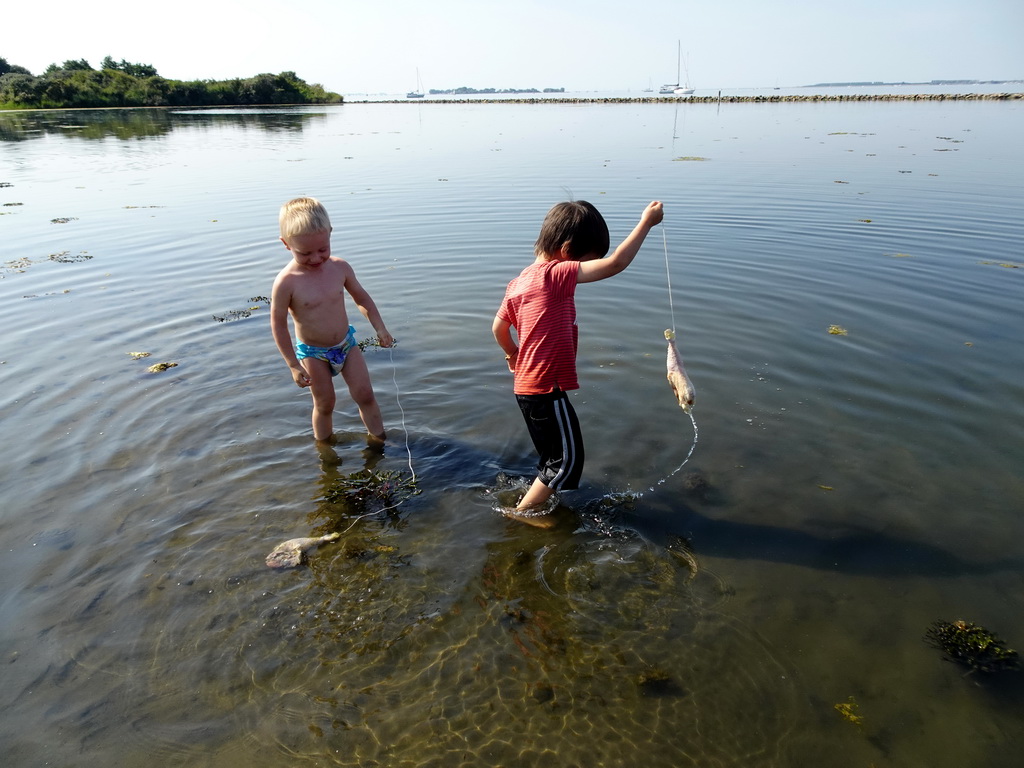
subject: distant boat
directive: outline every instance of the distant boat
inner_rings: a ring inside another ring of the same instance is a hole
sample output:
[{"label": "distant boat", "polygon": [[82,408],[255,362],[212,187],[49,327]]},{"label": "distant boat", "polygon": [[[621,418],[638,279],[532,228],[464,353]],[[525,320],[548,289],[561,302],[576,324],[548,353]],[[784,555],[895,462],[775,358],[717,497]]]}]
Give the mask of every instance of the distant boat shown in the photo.
[{"label": "distant boat", "polygon": [[406,97],[409,99],[415,99],[424,98],[424,94],[418,68],[416,69],[416,77],[417,81],[416,90],[408,92]]},{"label": "distant boat", "polygon": [[653,87],[651,79],[649,77],[649,84],[647,88],[643,89],[643,91],[641,92],[648,93],[652,93],[653,91]]},{"label": "distant boat", "polygon": [[[695,89],[691,87],[688,82],[684,85],[680,85],[681,53],[681,41],[677,41],[677,78],[675,83],[662,85],[659,90],[659,94],[665,95],[669,94],[674,95],[690,95],[694,93]],[[688,79],[688,71],[687,73],[687,81]]]}]

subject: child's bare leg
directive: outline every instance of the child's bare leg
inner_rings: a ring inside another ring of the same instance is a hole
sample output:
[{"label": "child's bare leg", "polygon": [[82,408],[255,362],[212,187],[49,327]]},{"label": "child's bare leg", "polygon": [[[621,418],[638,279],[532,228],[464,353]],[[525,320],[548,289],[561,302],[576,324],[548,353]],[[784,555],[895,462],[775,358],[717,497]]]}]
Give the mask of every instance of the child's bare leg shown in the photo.
[{"label": "child's bare leg", "polygon": [[333,435],[333,412],[336,400],[336,395],[329,365],[324,361],[313,358],[304,358],[302,363],[310,378],[310,389],[313,400],[312,427],[315,439],[319,441],[329,440]]},{"label": "child's bare leg", "polygon": [[349,351],[342,371],[342,375],[349,389],[350,395],[358,407],[360,417],[368,433],[375,438],[382,441],[386,438],[381,412],[375,397],[363,353],[357,346]]}]

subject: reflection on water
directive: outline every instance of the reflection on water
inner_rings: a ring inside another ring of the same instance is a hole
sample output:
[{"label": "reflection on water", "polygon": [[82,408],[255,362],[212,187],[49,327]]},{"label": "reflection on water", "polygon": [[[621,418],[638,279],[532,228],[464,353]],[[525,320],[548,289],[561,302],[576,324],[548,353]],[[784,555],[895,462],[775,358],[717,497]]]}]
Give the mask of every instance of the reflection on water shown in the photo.
[{"label": "reflection on water", "polygon": [[127,140],[164,136],[178,129],[230,127],[234,129],[261,130],[271,132],[301,131],[310,124],[325,119],[326,115],[320,112],[249,110],[218,110],[113,109],[109,110],[46,110],[26,112],[7,112],[0,116],[0,142],[19,142],[56,135],[66,138],[97,140],[112,138]]},{"label": "reflection on water", "polygon": [[[257,113],[77,112],[1,114],[0,210],[6,250],[0,277],[2,454],[0,646],[6,659],[1,732],[11,764],[401,765],[818,766],[843,758],[849,765],[1013,766],[1023,747],[1021,677],[966,677],[921,639],[932,621],[964,619],[989,627],[1017,649],[1024,642],[1019,418],[1024,411],[1019,333],[1022,154],[1016,104],[751,105],[684,111],[677,106],[364,105]],[[539,221],[564,190],[597,204],[620,237],[652,196],[666,200],[665,230],[621,277],[579,290],[581,390],[573,395],[589,450],[583,488],[562,498],[550,530],[505,520],[499,508],[529,481],[533,456],[489,325],[507,282],[530,258]],[[276,241],[277,206],[298,193],[317,194],[333,212],[335,251],[350,259],[401,344],[366,355],[391,438],[383,453],[368,450],[353,405],[339,397],[338,445],[319,451],[308,433],[309,394],[294,387],[269,335],[266,294],[287,253]],[[673,325],[699,396],[691,422],[665,381],[664,328]],[[274,571],[263,560],[280,541],[338,532],[299,568]],[[846,721],[834,707],[853,698],[863,722]],[[663,249],[673,265],[671,310]]]}]

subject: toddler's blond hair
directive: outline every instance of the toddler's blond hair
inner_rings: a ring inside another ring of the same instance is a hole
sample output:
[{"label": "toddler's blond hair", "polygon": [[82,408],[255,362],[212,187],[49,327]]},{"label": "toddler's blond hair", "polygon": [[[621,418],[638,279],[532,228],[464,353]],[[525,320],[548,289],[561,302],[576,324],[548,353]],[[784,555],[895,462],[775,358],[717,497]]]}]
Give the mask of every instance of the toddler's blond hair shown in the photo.
[{"label": "toddler's blond hair", "polygon": [[282,238],[287,239],[293,236],[310,234],[323,231],[328,231],[332,229],[329,217],[325,208],[317,199],[310,197],[300,197],[289,201],[282,206],[279,216],[280,232]]}]

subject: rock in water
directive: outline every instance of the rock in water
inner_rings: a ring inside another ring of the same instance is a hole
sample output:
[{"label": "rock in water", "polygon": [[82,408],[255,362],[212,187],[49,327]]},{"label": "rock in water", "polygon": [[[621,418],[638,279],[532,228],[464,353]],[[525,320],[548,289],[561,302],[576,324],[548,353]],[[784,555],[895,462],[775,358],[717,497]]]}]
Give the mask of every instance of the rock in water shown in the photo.
[{"label": "rock in water", "polygon": [[297,567],[305,561],[307,552],[320,544],[336,540],[340,537],[339,533],[335,532],[319,537],[307,537],[290,539],[278,545],[266,558],[266,565],[272,568],[280,569],[293,567]]}]

